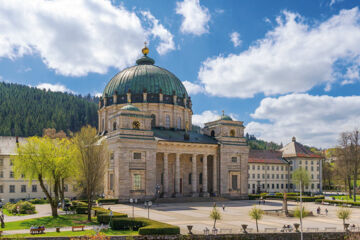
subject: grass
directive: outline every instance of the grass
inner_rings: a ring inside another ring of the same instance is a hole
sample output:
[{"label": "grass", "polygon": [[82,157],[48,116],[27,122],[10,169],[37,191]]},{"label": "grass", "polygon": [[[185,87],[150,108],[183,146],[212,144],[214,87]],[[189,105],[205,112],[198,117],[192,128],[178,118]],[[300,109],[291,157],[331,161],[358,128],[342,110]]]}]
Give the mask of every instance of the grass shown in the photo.
[{"label": "grass", "polygon": [[[339,196],[332,196],[335,197],[336,200],[353,201],[353,197],[351,198],[350,199],[348,195],[341,195]],[[357,201],[360,201],[360,195],[357,195],[356,198]]]},{"label": "grass", "polygon": [[[13,214],[6,209],[4,207],[3,211],[4,215],[9,216],[20,216],[33,215],[31,214]],[[34,214],[37,212],[33,213]]]},{"label": "grass", "polygon": [[[85,231],[79,231],[71,232],[73,231],[55,232],[49,232],[44,234],[40,234],[32,235],[30,233],[26,234],[24,234],[4,235],[3,237],[10,238],[15,238],[34,237],[59,237],[78,236],[83,236],[88,235],[86,236],[91,236],[96,234],[96,232],[92,230],[87,230]],[[100,231],[106,235],[112,236],[119,235],[138,235],[138,231],[121,231],[109,230]]]},{"label": "grass", "polygon": [[87,215],[85,214],[74,214],[72,215],[59,215],[56,219],[51,216],[47,217],[35,218],[26,220],[11,222],[5,222],[5,228],[1,229],[2,230],[11,230],[28,229],[32,226],[45,226],[45,228],[63,227],[67,226],[82,225],[97,225],[96,218],[93,218],[92,222],[88,222],[87,219]]}]

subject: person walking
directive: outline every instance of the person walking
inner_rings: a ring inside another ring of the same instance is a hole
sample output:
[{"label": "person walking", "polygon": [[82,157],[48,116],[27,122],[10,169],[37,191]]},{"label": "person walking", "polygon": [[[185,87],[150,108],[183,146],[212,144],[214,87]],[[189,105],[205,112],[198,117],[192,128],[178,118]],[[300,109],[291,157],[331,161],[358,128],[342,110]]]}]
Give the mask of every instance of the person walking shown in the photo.
[{"label": "person walking", "polygon": [[225,211],[225,205],[224,204],[222,205],[223,211]]},{"label": "person walking", "polygon": [[326,207],[325,211],[327,217],[328,214],[328,209]]}]

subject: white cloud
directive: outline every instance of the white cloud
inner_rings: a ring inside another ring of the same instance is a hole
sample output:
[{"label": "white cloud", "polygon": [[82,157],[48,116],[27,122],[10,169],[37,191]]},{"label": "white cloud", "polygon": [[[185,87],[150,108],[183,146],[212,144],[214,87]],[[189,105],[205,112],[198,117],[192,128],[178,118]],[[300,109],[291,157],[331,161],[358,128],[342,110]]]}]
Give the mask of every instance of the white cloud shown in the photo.
[{"label": "white cloud", "polygon": [[98,92],[93,95],[96,97],[102,97],[102,93],[101,93]]},{"label": "white cloud", "polygon": [[189,81],[184,81],[182,82],[186,89],[189,95],[194,95],[200,93],[202,93],[204,90],[202,86],[195,84]]},{"label": "white cloud", "polygon": [[[15,58],[37,53],[48,67],[63,75],[80,76],[93,72],[102,74],[106,72],[109,67],[115,67],[120,69],[133,64],[140,55],[144,40],[149,36],[140,19],[134,12],[128,10],[121,5],[117,6],[112,5],[110,1],[98,0],[65,0],[61,1],[33,0],[29,1],[23,0],[0,0],[0,57]],[[164,53],[172,48],[172,35],[167,32],[157,20],[153,18],[153,28],[150,33],[160,38],[161,42],[157,49],[160,53]]]},{"label": "white cloud", "polygon": [[240,34],[237,32],[232,32],[230,35],[230,39],[234,46],[234,47],[238,47],[240,46],[242,42],[240,38]]},{"label": "white cloud", "polygon": [[54,92],[63,92],[74,93],[73,91],[67,88],[63,85],[58,83],[56,84],[46,83],[42,83],[38,85],[37,84],[36,88],[47,90]]},{"label": "white cloud", "polygon": [[287,143],[290,141],[292,136],[296,136],[297,140],[302,143],[319,147],[328,147],[335,146],[338,142],[339,134],[344,131],[350,131],[357,127],[360,127],[360,96],[333,97],[325,95],[321,96],[314,96],[307,94],[291,94],[277,98],[266,98],[261,101],[260,105],[251,116],[258,120],[249,123],[246,127],[246,132],[254,135],[264,140]]},{"label": "white cloud", "polygon": [[301,16],[290,12],[284,12],[283,16],[276,18],[277,26],[266,34],[264,38],[259,40],[247,50],[237,54],[231,54],[227,56],[219,56],[207,59],[199,70],[198,78],[204,85],[206,91],[212,95],[231,97],[249,98],[258,93],[263,93],[267,95],[282,94],[294,92],[305,92],[317,85],[324,84],[329,90],[333,82],[340,80],[335,77],[339,68],[333,66],[345,61],[347,65],[359,65],[355,60],[360,56],[360,15],[358,7],[350,10],[343,10],[338,14],[323,22],[314,26],[307,25]]},{"label": "white cloud", "polygon": [[156,48],[157,52],[161,55],[163,55],[170,51],[175,49],[175,45],[173,39],[173,35],[161,24],[159,22],[149,11],[143,11],[142,14],[151,24],[152,26],[150,30],[149,30],[151,34],[155,37],[157,37],[160,39],[160,43]]},{"label": "white cloud", "polygon": [[342,0],[331,0],[329,4],[329,6],[333,6],[334,4],[344,1]]},{"label": "white cloud", "polygon": [[203,34],[208,33],[209,29],[208,23],[210,19],[210,15],[209,10],[205,7],[200,5],[199,0],[185,0],[182,2],[176,2],[176,13],[183,16],[183,20],[180,28],[181,32],[186,33],[193,34],[198,36]]},{"label": "white cloud", "polygon": [[193,114],[192,119],[192,124],[195,125],[202,127],[204,126],[204,123],[217,120],[220,116],[221,115],[217,113],[217,111],[206,110],[200,114]]}]

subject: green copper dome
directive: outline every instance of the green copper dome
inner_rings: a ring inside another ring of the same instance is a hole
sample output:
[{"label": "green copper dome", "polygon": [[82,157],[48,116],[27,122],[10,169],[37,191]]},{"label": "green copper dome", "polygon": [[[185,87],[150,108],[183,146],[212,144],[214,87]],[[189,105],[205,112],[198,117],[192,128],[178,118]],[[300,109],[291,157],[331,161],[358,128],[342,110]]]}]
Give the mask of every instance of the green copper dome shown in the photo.
[{"label": "green copper dome", "polygon": [[122,110],[133,111],[140,111],[140,109],[130,104],[127,105],[121,108]]},{"label": "green copper dome", "polygon": [[233,120],[230,116],[226,115],[221,115],[223,116],[220,116],[219,120],[222,120],[233,121]]},{"label": "green copper dome", "polygon": [[187,91],[182,83],[175,75],[163,68],[154,65],[155,61],[147,56],[145,55],[136,61],[137,65],[125,69],[114,76],[106,86],[103,93],[103,97],[112,97],[115,93],[119,96],[126,96],[127,92],[131,92],[132,96],[139,95],[138,101],[136,97],[132,102],[139,102],[144,91],[145,91],[150,95],[157,95],[161,92],[164,96],[167,95],[171,96],[175,93],[178,98],[188,98]]}]

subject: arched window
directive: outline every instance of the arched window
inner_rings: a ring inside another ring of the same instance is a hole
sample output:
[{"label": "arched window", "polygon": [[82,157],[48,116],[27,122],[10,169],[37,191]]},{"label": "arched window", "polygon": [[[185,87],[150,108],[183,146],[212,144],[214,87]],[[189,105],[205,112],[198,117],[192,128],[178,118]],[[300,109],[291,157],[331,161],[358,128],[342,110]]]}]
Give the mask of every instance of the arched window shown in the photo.
[{"label": "arched window", "polygon": [[215,137],[215,131],[213,129],[211,132],[211,137]]},{"label": "arched window", "polygon": [[230,135],[231,137],[235,137],[235,130],[231,129],[233,130],[230,130]]},{"label": "arched window", "polygon": [[133,127],[133,129],[140,129],[140,122],[138,121],[134,121],[132,125]]},{"label": "arched window", "polygon": [[151,116],[152,118],[151,123],[151,127],[154,128],[156,124],[156,115],[152,114]]},{"label": "arched window", "polygon": [[166,115],[165,123],[165,127],[168,128],[170,128],[170,116],[168,115]]},{"label": "arched window", "polygon": [[113,122],[113,130],[116,130],[117,128],[117,123],[116,122],[117,121]]},{"label": "arched window", "polygon": [[181,129],[181,118],[180,116],[177,120],[177,129]]}]

